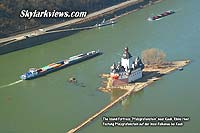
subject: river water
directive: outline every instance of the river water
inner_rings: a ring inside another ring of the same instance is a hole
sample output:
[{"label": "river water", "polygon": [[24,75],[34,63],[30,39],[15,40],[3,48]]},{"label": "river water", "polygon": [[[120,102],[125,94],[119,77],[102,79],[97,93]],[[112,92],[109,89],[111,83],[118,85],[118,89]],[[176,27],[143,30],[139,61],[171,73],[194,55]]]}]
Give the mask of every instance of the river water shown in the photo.
[{"label": "river water", "polygon": [[[151,133],[166,132],[178,133],[187,132],[200,132],[199,122],[200,116],[199,96],[200,92],[199,85],[200,51],[199,53],[200,45],[200,23],[199,25],[200,17],[200,0],[181,1],[183,0],[167,0],[158,4],[150,6],[124,17],[120,18],[117,24],[113,26],[109,26],[80,32],[70,36],[41,45],[19,51],[14,52],[0,56],[0,131],[2,133],[63,133],[71,129],[106,105],[118,95],[122,92],[116,92],[112,95],[100,92],[97,88],[101,86],[102,79],[99,76],[99,74],[108,72],[111,64],[120,60],[122,50],[125,46],[129,47],[131,53],[136,56],[140,55],[141,51],[151,47],[162,49],[167,55],[167,60],[176,60],[191,59],[192,63],[186,67],[181,71],[177,71],[163,77],[162,79],[147,87],[142,91],[130,97],[121,103],[115,106],[80,131],[82,133],[96,132],[98,133],[107,132],[111,133],[132,132],[147,132]],[[102,120],[102,116],[177,116],[185,116],[190,117],[190,121],[185,123],[184,127],[129,127],[125,128],[119,127],[103,127],[101,124]],[[28,81],[19,81],[19,75],[26,71],[31,67],[40,67],[55,61],[66,58],[79,53],[89,51],[94,49],[100,49],[104,54],[90,60],[72,66],[36,79]],[[175,14],[158,21],[150,22],[146,20],[148,16],[162,12],[169,9],[177,10]],[[78,84],[71,84],[66,81],[73,76],[78,80]]]}]

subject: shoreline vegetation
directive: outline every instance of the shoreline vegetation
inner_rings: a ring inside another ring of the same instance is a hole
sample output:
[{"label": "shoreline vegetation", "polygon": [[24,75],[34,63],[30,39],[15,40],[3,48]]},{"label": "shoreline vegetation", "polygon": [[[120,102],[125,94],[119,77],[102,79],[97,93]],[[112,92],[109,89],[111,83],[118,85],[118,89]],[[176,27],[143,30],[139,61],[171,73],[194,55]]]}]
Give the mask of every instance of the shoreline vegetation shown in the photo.
[{"label": "shoreline vegetation", "polygon": [[69,12],[76,11],[87,11],[89,14],[97,11],[123,2],[127,0],[74,0],[56,0],[58,1],[52,0],[28,0],[28,3],[27,0],[12,0],[12,2],[5,0],[1,0],[0,5],[1,20],[0,21],[0,36],[5,37],[8,35],[22,31],[32,30],[40,27],[43,26],[43,27],[57,24],[62,22],[65,21],[71,20],[72,18],[65,17],[57,18],[34,18],[30,20],[20,18],[20,14],[22,10],[27,10],[34,11],[36,10],[41,11],[45,10],[52,11],[56,10],[57,11],[65,11]]},{"label": "shoreline vegetation", "polygon": [[140,91],[146,87],[147,86],[160,79],[161,79],[161,77],[168,74],[173,71],[178,70],[182,68],[190,63],[190,60],[185,60],[181,61],[175,61],[164,63],[164,64],[159,66],[149,65],[145,65],[145,67],[143,70],[143,76],[142,78],[138,80],[134,83],[125,84],[120,86],[111,86],[112,80],[109,75],[110,74],[104,74],[100,75],[102,79],[103,78],[107,80],[105,81],[103,81],[103,87],[100,87],[99,90],[103,92],[110,93],[111,93],[113,89],[118,89],[127,91],[134,88],[134,92],[136,92]]},{"label": "shoreline vegetation", "polygon": [[104,79],[106,79],[107,80],[103,82],[103,87],[100,87],[99,90],[103,92],[110,93],[110,94],[115,90],[122,90],[126,92],[113,100],[107,105],[101,109],[93,115],[84,121],[74,128],[73,128],[66,133],[73,133],[79,130],[91,122],[96,118],[121,101],[122,101],[132,94],[136,93],[142,90],[149,85],[162,78],[161,77],[168,74],[176,70],[184,70],[182,69],[192,61],[188,60],[184,60],[180,61],[176,61],[166,62],[161,65],[159,65],[159,67],[156,65],[145,65],[145,67],[143,70],[143,77],[137,81],[133,83],[129,83],[125,85],[116,86],[112,86],[111,84],[112,80],[109,75],[110,74],[105,74],[99,75]]},{"label": "shoreline vegetation", "polygon": [[[83,18],[78,18],[59,23],[53,24],[51,24],[45,27],[43,24],[42,26],[35,28],[37,29],[30,29],[23,31],[18,32],[13,35],[7,37],[1,38],[0,39],[0,44],[1,46],[5,45],[22,40],[24,40],[31,37],[34,37],[46,34],[48,34],[47,30],[48,31],[50,31],[55,30],[59,28],[63,28],[63,29],[72,25],[82,24],[87,22],[92,21],[105,15],[112,14],[116,11],[124,9],[124,11],[127,7],[132,6],[145,1],[146,0],[131,0],[123,2],[122,2],[116,5],[111,6],[104,9],[103,9],[90,13],[87,17]],[[149,0],[149,4],[147,4],[145,5],[128,12],[120,14],[120,15],[115,17],[114,19],[117,19],[121,17],[129,14],[139,9],[147,6],[153,4],[155,4],[162,1],[163,0]]]}]

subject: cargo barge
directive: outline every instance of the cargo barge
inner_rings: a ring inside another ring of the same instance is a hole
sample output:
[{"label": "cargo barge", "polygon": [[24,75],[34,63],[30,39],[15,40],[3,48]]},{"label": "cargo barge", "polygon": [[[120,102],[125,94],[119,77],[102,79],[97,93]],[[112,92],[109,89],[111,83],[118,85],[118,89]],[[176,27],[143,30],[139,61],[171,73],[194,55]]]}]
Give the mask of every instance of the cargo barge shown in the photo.
[{"label": "cargo barge", "polygon": [[47,74],[61,69],[68,66],[84,61],[97,56],[102,54],[103,53],[98,50],[96,51],[91,51],[86,53],[82,53],[78,55],[70,57],[70,58],[63,60],[53,63],[49,64],[48,65],[41,68],[30,68],[29,71],[21,75],[20,78],[23,80],[28,80],[33,79],[38,77],[43,76]]},{"label": "cargo barge", "polygon": [[155,20],[159,20],[164,17],[171,15],[175,13],[175,11],[171,10],[167,10],[169,11],[165,11],[165,12],[155,16],[151,17],[150,17],[147,19],[151,21]]}]

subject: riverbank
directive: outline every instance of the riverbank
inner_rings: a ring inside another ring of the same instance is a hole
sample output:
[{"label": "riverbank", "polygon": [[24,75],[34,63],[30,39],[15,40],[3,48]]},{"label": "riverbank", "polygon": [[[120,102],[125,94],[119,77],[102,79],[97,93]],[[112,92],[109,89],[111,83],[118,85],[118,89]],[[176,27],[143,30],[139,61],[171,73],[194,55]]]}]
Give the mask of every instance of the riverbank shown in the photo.
[{"label": "riverbank", "polygon": [[43,28],[43,30],[39,30],[39,29],[24,33],[12,36],[5,38],[0,39],[0,44],[6,42],[10,41],[14,39],[18,40],[20,37],[20,41],[21,39],[25,39],[27,35],[28,36],[30,37],[33,36],[38,36],[42,34],[46,34],[44,33],[50,30],[54,30],[58,28],[65,27],[63,26],[68,26],[72,24],[76,24],[81,23],[94,19],[98,17],[106,14],[109,13],[113,12],[122,8],[124,8],[133,4],[134,4],[144,1],[142,0],[129,0],[131,1],[127,1],[111,7],[95,12],[88,15],[87,17],[83,18],[79,18],[71,20],[61,23],[53,25],[46,27]]},{"label": "riverbank", "polygon": [[89,14],[86,18],[81,18],[75,19],[61,23],[42,28],[12,36],[0,39],[0,54],[3,54],[22,49],[31,47],[37,45],[43,44],[43,43],[51,41],[67,36],[71,35],[80,31],[69,30],[71,27],[71,29],[79,27],[85,27],[93,25],[100,22],[103,19],[110,19],[112,18],[117,19],[123,16],[133,12],[146,6],[149,5],[160,2],[162,0],[156,0],[152,3],[151,0],[130,0],[125,2],[124,2],[114,6]]}]

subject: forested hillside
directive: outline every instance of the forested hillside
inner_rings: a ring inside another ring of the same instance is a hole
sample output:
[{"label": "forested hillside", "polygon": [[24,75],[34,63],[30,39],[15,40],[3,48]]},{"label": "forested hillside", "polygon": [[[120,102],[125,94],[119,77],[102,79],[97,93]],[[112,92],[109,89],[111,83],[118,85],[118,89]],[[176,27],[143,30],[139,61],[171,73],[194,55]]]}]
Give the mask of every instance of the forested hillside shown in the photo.
[{"label": "forested hillside", "polygon": [[42,25],[46,25],[55,23],[63,21],[63,20],[67,18],[61,18],[57,19],[53,18],[33,18],[29,20],[25,18],[20,18],[19,16],[20,12],[22,9],[35,10],[46,10],[46,9],[50,11],[54,10],[63,11],[79,11],[83,10],[88,12],[89,13],[117,4],[127,0],[0,0],[0,37],[4,37],[8,35],[16,32],[23,31],[29,29],[38,27]]}]

